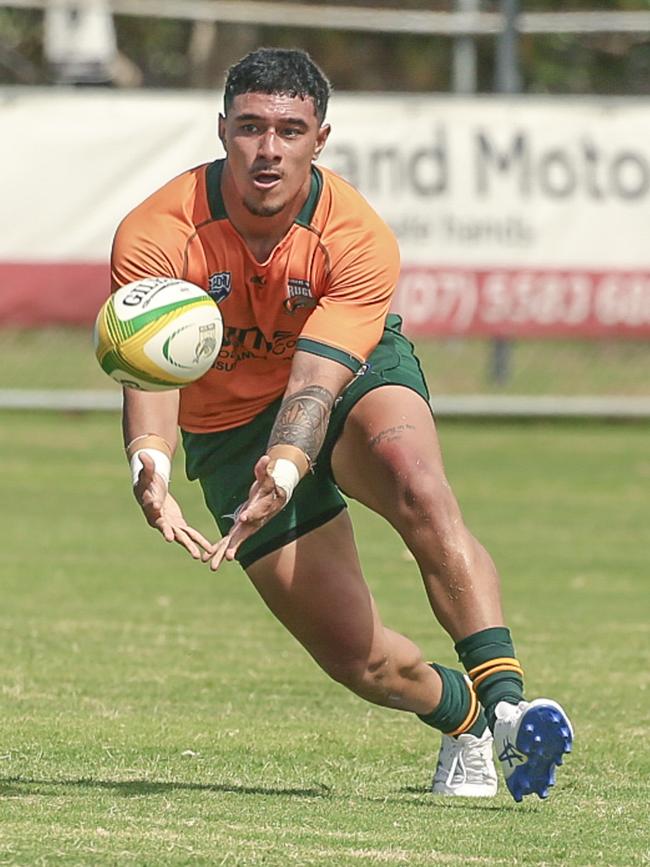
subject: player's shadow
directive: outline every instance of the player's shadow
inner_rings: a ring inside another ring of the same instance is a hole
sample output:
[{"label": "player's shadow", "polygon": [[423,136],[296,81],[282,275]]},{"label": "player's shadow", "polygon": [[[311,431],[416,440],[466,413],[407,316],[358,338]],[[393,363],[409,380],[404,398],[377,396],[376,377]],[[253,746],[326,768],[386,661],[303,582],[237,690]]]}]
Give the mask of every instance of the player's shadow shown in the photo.
[{"label": "player's shadow", "polygon": [[0,778],[0,797],[51,796],[62,789],[79,788],[111,790],[124,797],[134,797],[146,795],[156,795],[184,791],[249,795],[276,796],[291,798],[330,798],[330,789],[324,785],[303,788],[295,787],[271,787],[213,783],[204,783],[170,782],[142,780],[116,781],[87,778],[52,780],[45,780],[17,777]]},{"label": "player's shadow", "polygon": [[[183,791],[311,799],[332,797],[331,789],[323,784],[310,787],[278,787],[250,786],[220,783],[190,783],[186,782],[138,780],[118,781],[84,778],[51,780],[17,777],[0,778],[0,798],[14,798],[39,796],[50,797],[66,789],[91,789],[110,790],[123,797],[137,797],[166,794]],[[521,806],[511,803],[494,803],[491,799],[435,798],[435,809],[484,811],[489,812],[522,811]],[[410,807],[432,809],[433,800],[427,787],[405,786],[396,791],[392,799],[401,801]],[[386,802],[386,796],[366,798],[369,801]],[[529,805],[525,813],[536,812],[537,804]],[[415,795],[424,797],[407,797]]]}]

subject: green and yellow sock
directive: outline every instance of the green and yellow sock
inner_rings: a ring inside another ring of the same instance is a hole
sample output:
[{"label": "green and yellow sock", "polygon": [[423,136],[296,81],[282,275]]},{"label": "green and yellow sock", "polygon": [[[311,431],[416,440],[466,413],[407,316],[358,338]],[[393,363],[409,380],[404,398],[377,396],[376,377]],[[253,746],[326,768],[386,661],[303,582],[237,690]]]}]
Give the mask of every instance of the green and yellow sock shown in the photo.
[{"label": "green and yellow sock", "polygon": [[523,670],[516,657],[509,630],[505,627],[491,627],[470,635],[458,642],[455,646],[460,661],[467,671],[480,702],[484,708],[489,728],[493,730],[495,718],[494,710],[498,702],[505,701],[516,704],[523,699]]},{"label": "green and yellow sock", "polygon": [[451,736],[455,736],[467,733],[480,737],[484,732],[487,724],[483,710],[471,685],[460,671],[434,663],[430,663],[442,679],[442,694],[440,703],[430,714],[418,715],[423,722]]}]

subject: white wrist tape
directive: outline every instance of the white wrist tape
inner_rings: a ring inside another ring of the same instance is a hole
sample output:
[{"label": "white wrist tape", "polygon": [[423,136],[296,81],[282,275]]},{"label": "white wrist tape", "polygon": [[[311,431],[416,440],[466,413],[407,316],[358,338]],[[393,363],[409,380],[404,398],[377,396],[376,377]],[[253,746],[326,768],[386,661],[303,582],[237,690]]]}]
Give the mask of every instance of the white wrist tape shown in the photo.
[{"label": "white wrist tape", "polygon": [[277,458],[270,474],[276,486],[282,490],[286,496],[285,502],[289,501],[293,493],[296,486],[300,480],[300,475],[298,467],[292,460],[285,458]]},{"label": "white wrist tape", "polygon": [[152,448],[144,448],[135,452],[131,458],[130,465],[132,474],[133,486],[137,484],[143,464],[140,458],[140,454],[144,453],[153,459],[155,472],[161,476],[167,485],[169,485],[171,470],[171,462],[169,458],[163,451]]}]

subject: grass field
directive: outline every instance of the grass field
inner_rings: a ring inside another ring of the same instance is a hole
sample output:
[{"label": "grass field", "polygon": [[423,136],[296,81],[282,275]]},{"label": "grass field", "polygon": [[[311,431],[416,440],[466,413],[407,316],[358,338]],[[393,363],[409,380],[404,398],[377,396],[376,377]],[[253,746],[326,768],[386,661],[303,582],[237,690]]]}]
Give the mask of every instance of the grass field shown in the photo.
[{"label": "grass field", "polygon": [[[268,613],[236,566],[214,576],[146,528],[132,499],[120,449],[116,415],[0,414],[0,477],[2,520],[0,639],[0,865],[263,865],[267,867],[398,865],[650,865],[649,797],[650,761],[650,590],[648,582],[650,459],[647,425],[442,423],[441,433],[448,469],[470,526],[488,544],[502,571],[506,607],[527,672],[529,695],[550,694],[566,704],[576,725],[576,745],[549,800],[516,804],[502,791],[490,802],[435,800],[427,792],[437,750],[437,736],[412,718],[365,704],[326,679]],[[386,623],[411,635],[433,659],[454,664],[450,643],[431,619],[413,564],[404,558],[401,544],[376,517],[353,507],[362,558]],[[192,521],[209,533],[211,522],[196,490],[177,472],[176,491]]]}]

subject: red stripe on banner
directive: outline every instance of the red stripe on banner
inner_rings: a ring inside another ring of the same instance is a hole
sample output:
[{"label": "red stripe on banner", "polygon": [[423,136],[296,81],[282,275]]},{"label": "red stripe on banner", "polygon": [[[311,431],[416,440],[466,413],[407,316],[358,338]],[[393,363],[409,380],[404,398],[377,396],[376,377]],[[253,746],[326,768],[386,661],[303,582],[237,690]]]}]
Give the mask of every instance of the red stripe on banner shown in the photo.
[{"label": "red stripe on banner", "polygon": [[570,336],[590,338],[612,336],[643,338],[650,336],[650,271],[598,271],[535,269],[469,269],[405,265],[393,308],[403,316],[405,333],[414,336],[435,336],[476,335],[510,337],[549,337]]},{"label": "red stripe on banner", "polygon": [[[582,337],[589,338],[613,336],[644,338],[650,337],[650,271],[592,271],[537,269],[468,269],[404,265],[393,308],[403,316],[405,332],[414,337],[423,336]],[[108,263],[0,263],[0,325],[21,327],[68,324],[86,326],[93,323],[99,308],[108,295],[110,280]]]},{"label": "red stripe on banner", "polygon": [[93,323],[99,308],[109,293],[110,283],[110,271],[107,263],[34,263],[0,262],[0,326],[26,327],[49,325],[88,325]]}]

